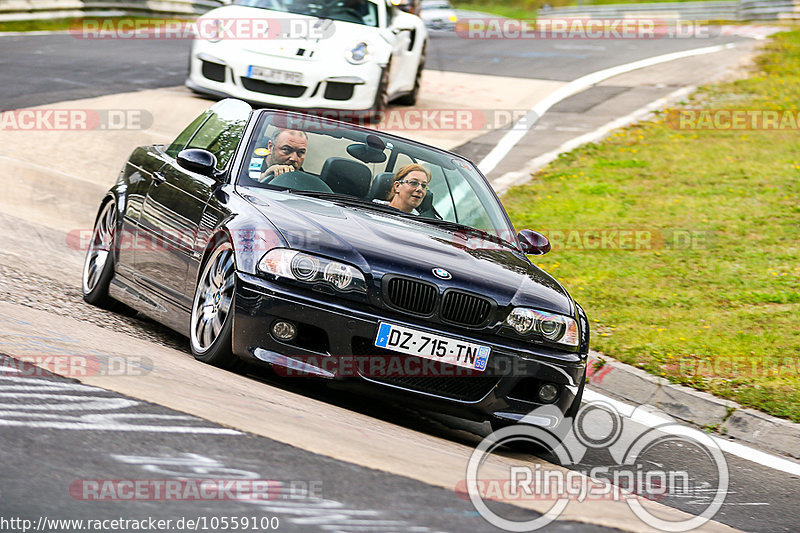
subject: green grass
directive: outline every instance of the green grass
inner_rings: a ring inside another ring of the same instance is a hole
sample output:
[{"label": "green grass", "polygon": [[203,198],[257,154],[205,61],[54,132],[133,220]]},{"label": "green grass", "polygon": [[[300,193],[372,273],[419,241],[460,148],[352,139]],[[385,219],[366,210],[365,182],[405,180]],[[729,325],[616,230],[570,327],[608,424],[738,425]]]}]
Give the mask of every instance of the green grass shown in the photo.
[{"label": "green grass", "polygon": [[[512,189],[502,198],[516,226],[551,232],[574,230],[647,230],[654,236],[652,249],[579,249],[586,241],[565,241],[568,245],[533,260],[557,277],[586,309],[593,327],[592,347],[655,374],[800,423],[800,134],[797,129],[764,131],[677,130],[667,110],[656,119],[631,126],[596,144],[591,144],[560,157],[526,185]],[[683,106],[692,109],[752,109],[797,110],[800,103],[800,30],[777,35],[757,62],[757,71],[748,79],[704,88]]]}]

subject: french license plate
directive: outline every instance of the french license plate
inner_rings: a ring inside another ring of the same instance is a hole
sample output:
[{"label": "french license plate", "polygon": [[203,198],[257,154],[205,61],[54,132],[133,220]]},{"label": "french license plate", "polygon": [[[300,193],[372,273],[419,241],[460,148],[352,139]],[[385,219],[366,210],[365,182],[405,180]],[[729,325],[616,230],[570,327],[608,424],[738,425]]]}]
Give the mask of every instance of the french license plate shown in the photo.
[{"label": "french license plate", "polygon": [[303,74],[300,72],[287,71],[255,66],[249,66],[248,71],[248,77],[270,82],[289,84],[302,85],[303,81]]},{"label": "french license plate", "polygon": [[457,366],[481,371],[485,370],[491,348],[483,345],[462,341],[401,326],[380,322],[375,346]]}]

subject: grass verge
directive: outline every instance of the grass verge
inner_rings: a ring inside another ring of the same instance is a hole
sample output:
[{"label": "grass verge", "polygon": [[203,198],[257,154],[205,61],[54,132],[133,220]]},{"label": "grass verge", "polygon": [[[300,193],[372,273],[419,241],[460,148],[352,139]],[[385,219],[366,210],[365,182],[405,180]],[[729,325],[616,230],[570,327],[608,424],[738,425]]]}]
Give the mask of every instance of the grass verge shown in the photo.
[{"label": "grass verge", "polygon": [[[587,310],[593,325],[593,348],[675,382],[685,384],[800,423],[800,201],[800,30],[776,35],[757,61],[757,69],[748,79],[705,87],[679,108],[664,111],[654,119],[627,128],[596,144],[590,144],[564,155],[536,175],[527,185],[512,189],[502,198],[516,226],[538,229],[554,238],[554,251],[534,261],[557,277]],[[723,129],[730,110],[780,117],[771,129]],[[682,108],[682,116],[712,118],[712,122],[675,120]],[[690,129],[711,124],[711,129]]]}]

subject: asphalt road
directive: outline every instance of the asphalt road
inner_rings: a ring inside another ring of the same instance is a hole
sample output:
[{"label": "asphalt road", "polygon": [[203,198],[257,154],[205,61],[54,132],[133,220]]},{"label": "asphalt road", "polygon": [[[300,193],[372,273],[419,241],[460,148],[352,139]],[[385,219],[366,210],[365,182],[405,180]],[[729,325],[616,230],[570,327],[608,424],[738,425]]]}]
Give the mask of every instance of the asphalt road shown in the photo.
[{"label": "asphalt road", "polygon": [[[343,462],[241,431],[231,429],[140,400],[94,388],[81,389],[68,380],[47,376],[37,383],[22,383],[16,375],[0,375],[3,406],[0,420],[0,518],[156,518],[169,519],[230,516],[259,518],[277,516],[282,530],[301,531],[359,530],[374,531],[494,531],[477,515],[470,504],[454,496],[453,492],[408,478]],[[0,110],[143,89],[183,84],[188,41],[83,41],[67,35],[1,37]],[[568,81],[595,70],[667,52],[740,40],[734,36],[709,39],[587,43],[548,41],[477,41],[438,32],[431,40],[428,68],[465,72]],[[86,501],[69,490],[87,480],[174,479],[189,480],[199,478],[276,480],[299,488],[320,487],[325,515],[319,512],[319,499],[281,502]],[[785,532],[796,530],[795,510],[800,481],[797,477],[727,455],[731,479],[726,501],[716,519],[741,530]],[[291,390],[419,432],[459,443],[477,441],[486,429],[370,401],[339,392],[321,391],[293,384]],[[708,493],[702,490],[715,474],[700,458],[675,445],[664,445],[650,460],[691,471],[694,490],[683,497],[663,498],[660,503],[695,513],[708,504]],[[61,302],[68,290],[46,276],[33,279],[38,307],[61,315],[83,304]],[[63,407],[64,395],[98,398],[88,426]],[[139,328],[168,345],[179,346],[183,339],[145,321],[129,317],[127,327]],[[589,450],[574,468],[604,467],[610,463],[605,450]],[[163,428],[140,431],[101,426],[122,410],[129,425],[142,423]],[[598,527],[563,520],[547,528],[554,531],[608,531]],[[4,272],[13,290],[32,281],[28,273],[15,269]],[[35,227],[29,234],[63,243],[63,236]],[[508,517],[534,517],[531,511],[503,505]],[[97,319],[118,326],[120,317],[96,309]],[[259,372],[250,379],[270,381],[262,386],[286,386]],[[49,250],[51,260],[57,263],[63,257],[57,248]],[[3,227],[24,228],[8,217]],[[13,237],[25,243],[27,233]]]},{"label": "asphalt road", "polygon": [[[0,388],[4,393],[0,423],[2,443],[0,450],[0,519],[42,521],[44,531],[79,531],[78,521],[125,519],[131,521],[170,520],[174,531],[193,530],[188,521],[199,524],[199,530],[221,531],[226,528],[216,522],[223,517],[259,527],[246,529],[285,531],[456,532],[501,531],[477,516],[469,502],[457,497],[453,492],[410,479],[342,462],[145,402],[42,372],[33,377],[0,374]],[[615,529],[564,521],[552,525],[550,531],[608,533]],[[518,520],[531,517],[531,511],[504,504],[504,515]],[[137,528],[130,526],[93,529],[129,531]],[[17,366],[0,355],[0,367]],[[214,488],[200,491],[200,482]],[[73,404],[67,414],[64,404]],[[140,492],[133,498],[135,485]]]},{"label": "asphalt road", "polygon": [[[182,85],[185,79],[190,40],[110,39],[99,41],[76,38],[69,34],[0,37],[3,52],[0,58],[0,109],[12,109],[142,89]],[[597,70],[661,54],[743,40],[740,36],[722,36],[688,39],[574,41],[564,40],[490,40],[461,38],[455,33],[436,32],[431,35],[426,68],[436,70],[551,80],[568,81]]]}]

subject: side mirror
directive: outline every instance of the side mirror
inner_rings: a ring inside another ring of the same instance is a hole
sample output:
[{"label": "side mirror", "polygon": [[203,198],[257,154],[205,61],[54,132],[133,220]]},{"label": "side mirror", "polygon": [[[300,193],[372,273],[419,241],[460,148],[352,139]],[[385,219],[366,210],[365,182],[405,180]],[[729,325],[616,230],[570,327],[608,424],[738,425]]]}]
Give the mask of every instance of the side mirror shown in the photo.
[{"label": "side mirror", "polygon": [[206,150],[200,149],[185,149],[178,153],[176,160],[180,166],[188,170],[205,176],[216,177],[217,172],[216,167],[217,160],[214,154]]},{"label": "side mirror", "polygon": [[518,235],[518,238],[522,246],[522,250],[525,254],[534,255],[543,255],[547,253],[551,250],[551,245],[547,237],[535,231],[525,229],[520,231]]}]

